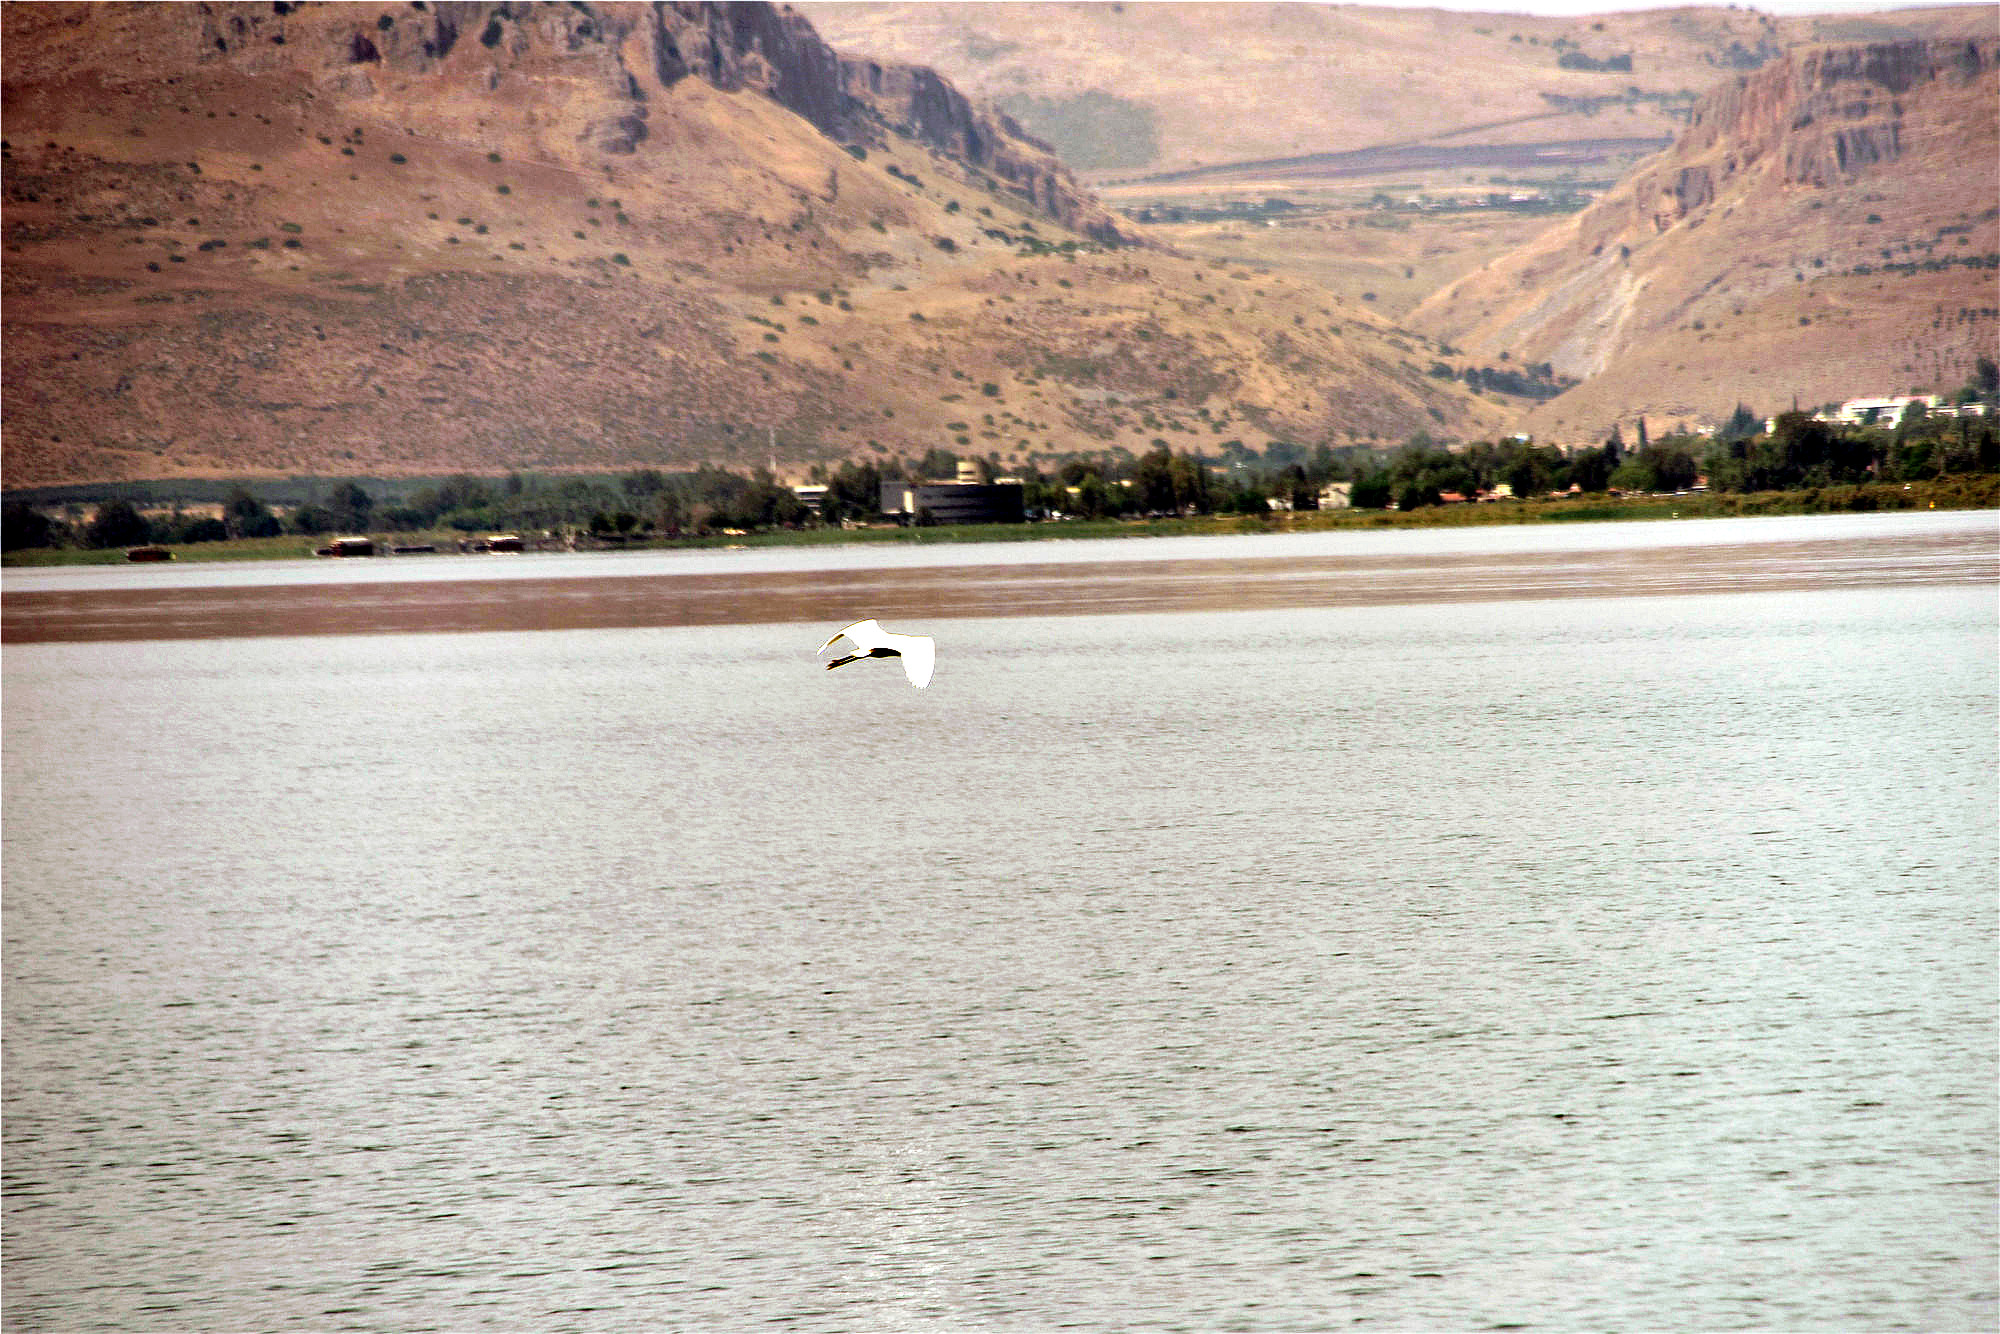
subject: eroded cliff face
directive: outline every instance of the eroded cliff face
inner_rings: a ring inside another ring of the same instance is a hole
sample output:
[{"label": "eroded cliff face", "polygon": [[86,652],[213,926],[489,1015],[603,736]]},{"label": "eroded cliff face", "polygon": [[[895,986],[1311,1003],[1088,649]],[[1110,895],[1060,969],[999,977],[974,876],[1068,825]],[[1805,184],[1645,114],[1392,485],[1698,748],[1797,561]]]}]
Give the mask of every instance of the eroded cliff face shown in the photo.
[{"label": "eroded cliff face", "polygon": [[468,3],[442,0],[424,5],[217,3],[34,6],[45,13],[11,17],[34,36],[8,50],[7,81],[48,86],[68,62],[102,77],[147,80],[176,65],[305,80],[321,95],[401,103],[416,121],[473,131],[484,117],[512,114],[526,101],[548,122],[569,124],[578,148],[627,157],[653,132],[651,102],[685,78],[699,79],[726,92],[760,92],[842,145],[877,147],[895,130],[987,173],[1065,227],[1107,242],[1134,244],[1139,239],[1083,189],[1050,149],[996,110],[974,103],[934,70],[843,56],[825,43],[797,11],[764,3]]},{"label": "eroded cliff face", "polygon": [[1821,49],[1787,55],[1706,95],[1695,107],[1689,128],[1671,149],[1646,164],[1577,220],[1575,238],[1568,248],[1596,255],[1607,245],[1631,246],[1699,221],[1717,202],[1741,188],[1768,193],[1789,189],[1828,190],[1901,159],[1907,148],[1906,122],[1913,110],[1991,75],[2000,52],[2000,41],[1911,42]]},{"label": "eroded cliff face", "polygon": [[1934,92],[1961,89],[1990,74],[2000,56],[2000,40],[1891,43],[1807,50],[1784,56],[1707,94],[1694,108],[1689,127],[1670,150],[1645,165],[1583,217],[1580,233],[1591,247],[1614,242],[1631,244],[1633,230],[1656,236],[1698,218],[1738,182],[1758,178],[1757,188],[1829,189],[1904,157],[1907,121],[1913,106],[1932,100]]},{"label": "eroded cliff face", "polygon": [[[1560,372],[1593,381],[1536,413],[1551,420],[1565,403],[1591,400],[1615,418],[1619,398],[1687,420],[1726,414],[1737,398],[1804,395],[1812,401],[1953,382],[1975,354],[1990,355],[1995,338],[1988,259],[1996,248],[1994,200],[2000,195],[2000,39],[1982,37],[1803,49],[1728,82],[1701,99],[1681,137],[1580,214],[1554,226],[1528,246],[1432,295],[1411,318],[1416,327],[1485,356],[1551,362]],[[1603,432],[1609,416],[1583,429]]]},{"label": "eroded cliff face", "polygon": [[1815,49],[1787,55],[1706,95],[1694,108],[1688,128],[1652,179],[1655,188],[1636,190],[1641,208],[1650,200],[1668,204],[1648,216],[1660,231],[1713,201],[1724,182],[1762,162],[1773,161],[1782,183],[1824,188],[1874,165],[1896,161],[1902,154],[1906,98],[1932,84],[1966,85],[1994,67],[2000,40],[1917,41]]},{"label": "eroded cliff face", "polygon": [[853,100],[871,110],[880,122],[987,171],[1070,228],[1107,243],[1132,244],[1139,238],[1080,188],[1047,145],[1027,134],[1011,117],[965,98],[950,82],[929,68],[846,58],[842,63],[843,86]]},{"label": "eroded cliff face", "polygon": [[759,3],[664,3],[652,5],[646,16],[657,76],[667,86],[680,77],[697,76],[725,90],[760,90],[844,145],[878,147],[890,129],[991,174],[1063,225],[1105,242],[1131,244],[1139,239],[1080,187],[1050,149],[997,110],[974,103],[933,69],[840,55],[820,39],[808,21],[794,11]]}]

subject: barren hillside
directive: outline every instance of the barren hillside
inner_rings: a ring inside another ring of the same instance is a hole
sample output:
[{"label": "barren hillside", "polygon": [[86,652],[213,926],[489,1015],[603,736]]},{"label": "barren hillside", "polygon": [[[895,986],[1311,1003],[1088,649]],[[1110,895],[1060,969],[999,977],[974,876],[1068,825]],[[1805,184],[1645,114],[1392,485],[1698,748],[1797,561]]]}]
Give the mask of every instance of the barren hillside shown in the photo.
[{"label": "barren hillside", "polygon": [[798,17],[761,5],[7,5],[4,10],[6,483],[199,474],[421,472],[807,460],[944,447],[1008,458],[1070,449],[1399,438],[1416,429],[1471,435],[1493,430],[1511,410],[1423,374],[1436,348],[1305,282],[1194,262],[1142,246],[1040,146],[927,70],[833,51]]},{"label": "barren hillside", "polygon": [[1992,35],[1991,7],[1958,6],[1832,17],[1773,18],[1750,7],[1687,7],[1571,18],[1322,4],[1152,3],[809,3],[798,6],[837,47],[933,66],[973,94],[1003,106],[1097,184],[1195,168],[1405,143],[1513,144],[1616,139],[1661,139],[1678,133],[1693,102],[1717,83],[1804,43],[1888,41],[1940,35]]},{"label": "barren hillside", "polygon": [[2000,113],[2000,39],[1818,48],[1788,55],[1704,98],[1680,140],[1584,212],[1556,225],[1526,247],[1452,283],[1420,306],[1411,321],[1474,357],[1542,361],[1588,382],[1532,413],[1529,428],[1559,441],[1600,436],[1611,422],[1645,413],[1658,423],[1717,421],[1744,400],[1764,411],[1873,393],[1956,389],[1971,374],[1976,357],[2000,355]]}]

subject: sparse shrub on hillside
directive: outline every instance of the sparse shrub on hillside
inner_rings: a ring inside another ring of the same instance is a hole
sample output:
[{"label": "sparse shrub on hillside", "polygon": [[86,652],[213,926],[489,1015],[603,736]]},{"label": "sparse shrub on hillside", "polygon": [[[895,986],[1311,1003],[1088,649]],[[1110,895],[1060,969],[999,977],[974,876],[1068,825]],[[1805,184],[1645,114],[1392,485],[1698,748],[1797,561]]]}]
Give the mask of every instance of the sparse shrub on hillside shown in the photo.
[{"label": "sparse shrub on hillside", "polygon": [[408,160],[404,154],[399,152],[395,153],[391,153],[388,160],[393,164],[400,165],[406,164]]},{"label": "sparse shrub on hillside", "polygon": [[630,267],[630,259],[622,252],[615,252],[611,257],[611,261],[615,264],[625,267]]}]

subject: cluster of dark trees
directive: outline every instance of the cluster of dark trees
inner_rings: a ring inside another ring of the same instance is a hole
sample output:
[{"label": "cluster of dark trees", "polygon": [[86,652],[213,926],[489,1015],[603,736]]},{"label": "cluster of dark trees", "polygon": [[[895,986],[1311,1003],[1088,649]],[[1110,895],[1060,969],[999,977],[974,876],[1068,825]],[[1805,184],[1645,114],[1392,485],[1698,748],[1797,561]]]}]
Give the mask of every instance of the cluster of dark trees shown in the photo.
[{"label": "cluster of dark trees", "polygon": [[113,498],[99,503],[87,520],[72,524],[22,500],[8,500],[0,517],[0,546],[7,550],[37,547],[77,546],[93,548],[115,548],[157,543],[185,544],[280,536],[288,532],[310,535],[366,531],[372,523],[374,502],[365,490],[353,483],[343,483],[293,509],[282,519],[245,487],[232,487],[221,505],[222,515],[173,512],[163,516],[145,514],[128,498]]},{"label": "cluster of dark trees", "polygon": [[314,537],[342,533],[455,531],[467,534],[509,530],[587,532],[610,541],[645,532],[674,537],[683,533],[807,526],[818,517],[790,490],[762,473],[747,478],[715,467],[682,475],[643,469],[616,479],[574,477],[550,480],[514,474],[498,479],[459,475],[378,497],[354,481],[341,482],[314,494],[281,517],[244,487],[230,491],[219,518],[206,514],[146,514],[125,497],[102,501],[87,520],[70,523],[20,499],[6,502],[0,543],[6,550],[60,546],[115,548],[155,543],[191,543],[292,534]]},{"label": "cluster of dark trees", "polygon": [[1680,437],[1628,450],[1618,432],[1602,446],[1570,452],[1522,440],[1475,444],[1457,452],[1420,439],[1356,477],[1349,497],[1355,507],[1412,510],[1443,503],[1448,496],[1466,498],[1503,488],[1520,500],[1574,490],[1585,493],[1678,491],[1694,485],[1700,469],[1690,440]]},{"label": "cluster of dark trees", "polygon": [[[1628,445],[1616,429],[1602,446],[1569,452],[1519,439],[1448,449],[1420,434],[1398,450],[1273,442],[1261,452],[1230,440],[1216,456],[1173,452],[1160,440],[1144,455],[1116,449],[1019,472],[1029,516],[1099,518],[1139,515],[1262,514],[1273,508],[1314,509],[1327,482],[1347,482],[1354,507],[1412,510],[1505,487],[1521,500],[1558,493],[1655,493],[1687,490],[1703,478],[1711,491],[1753,492],[2000,472],[2000,436],[1994,417],[1937,416],[1914,404],[1898,422],[1846,428],[1797,411],[1778,416],[1770,429],[1745,405],[1713,437],[1678,435]],[[104,500],[87,520],[69,522],[19,498],[6,502],[0,544],[9,550],[52,546],[121,547],[299,534],[456,531],[467,534],[504,531],[588,533],[605,541],[812,526],[878,519],[883,482],[954,477],[961,459],[935,448],[919,460],[849,461],[813,472],[827,492],[814,506],[762,470],[746,475],[711,466],[674,474],[646,468],[614,477],[457,476],[372,494],[356,481],[340,482],[311,493],[281,516],[242,485],[228,491],[219,514],[144,514],[127,498]],[[2000,406],[2000,371],[1984,362],[1972,387],[1990,407]],[[991,458],[972,458],[982,479],[991,480],[998,467]]]},{"label": "cluster of dark trees", "polygon": [[1702,462],[1712,490],[1745,492],[1810,488],[1831,484],[1883,481],[1909,482],[1955,474],[2000,472],[2000,436],[1991,417],[1935,417],[1914,404],[1897,424],[1857,428],[1836,426],[1799,411],[1780,415],[1768,433],[1718,435],[1718,444]]},{"label": "cluster of dark trees", "polygon": [[1357,477],[1350,497],[1356,507],[1413,509],[1437,503],[1448,493],[1469,497],[1504,485],[1521,499],[1575,490],[1584,493],[1662,493],[1688,490],[1703,478],[1709,491],[1724,492],[1784,491],[1874,481],[1908,482],[1952,474],[2000,472],[2000,437],[1991,418],[1936,417],[1914,410],[1892,427],[1839,427],[1798,411],[1777,416],[1769,432],[1748,408],[1741,406],[1717,436],[1672,435],[1656,442],[1644,437],[1630,447],[1616,428],[1602,446],[1569,452],[1521,441],[1483,444],[1452,452],[1420,440]]},{"label": "cluster of dark trees", "polygon": [[1028,504],[1087,517],[1133,513],[1259,513],[1273,500],[1294,509],[1314,509],[1327,482],[1348,482],[1353,507],[1413,510],[1504,488],[1520,500],[1563,493],[1673,494],[1705,482],[1711,491],[1737,492],[1794,490],[1871,481],[1913,481],[1955,474],[2000,472],[2000,437],[1993,418],[1935,417],[1914,409],[1892,427],[1837,427],[1801,412],[1783,413],[1768,432],[1746,406],[1741,408],[1715,437],[1682,434],[1628,443],[1616,428],[1602,446],[1571,451],[1518,439],[1448,449],[1420,435],[1396,451],[1273,443],[1261,457],[1232,441],[1219,460],[1169,453],[1162,447],[1136,459],[1071,460],[1051,478],[1029,479]]},{"label": "cluster of dark trees", "polygon": [[1624,53],[1602,58],[1594,58],[1578,50],[1563,51],[1558,58],[1558,65],[1562,69],[1598,72],[1629,72],[1633,69],[1632,54]]},{"label": "cluster of dark trees", "polygon": [[380,526],[403,531],[453,530],[468,533],[519,529],[537,531],[584,531],[601,538],[615,539],[646,532],[669,536],[713,531],[802,526],[814,517],[793,492],[762,471],[746,477],[719,468],[705,467],[689,473],[669,474],[653,469],[636,470],[613,479],[584,477],[542,479],[513,473],[501,480],[459,475],[419,488],[382,510]]},{"label": "cluster of dark trees", "polygon": [[1433,378],[1462,380],[1471,388],[1540,400],[1552,399],[1579,382],[1575,379],[1557,375],[1551,364],[1546,362],[1519,367],[1480,367],[1468,365],[1457,370],[1442,361],[1435,361],[1428,372]]}]

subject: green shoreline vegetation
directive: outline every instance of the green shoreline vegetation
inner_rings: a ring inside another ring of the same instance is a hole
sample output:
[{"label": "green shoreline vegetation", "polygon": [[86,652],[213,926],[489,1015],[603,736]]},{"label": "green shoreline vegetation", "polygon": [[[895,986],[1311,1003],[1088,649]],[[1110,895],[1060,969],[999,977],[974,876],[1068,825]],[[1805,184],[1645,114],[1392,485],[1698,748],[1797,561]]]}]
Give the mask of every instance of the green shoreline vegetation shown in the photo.
[{"label": "green shoreline vegetation", "polygon": [[130,548],[158,545],[178,561],[303,559],[341,535],[371,535],[378,551],[481,549],[488,534],[514,533],[531,549],[683,549],[883,543],[919,544],[1666,519],[1914,509],[2000,509],[2000,440],[1993,417],[1906,417],[1893,427],[1840,427],[1794,411],[1765,428],[1744,407],[1717,438],[1677,436],[1628,449],[1615,430],[1602,447],[1566,452],[1520,439],[1448,449],[1420,436],[1396,451],[1273,443],[1261,454],[1231,440],[1217,457],[1173,453],[1160,441],[1151,452],[1071,456],[1020,476],[1030,523],[941,525],[922,512],[903,527],[883,522],[877,506],[884,482],[955,476],[963,463],[990,481],[996,461],[933,450],[923,458],[814,467],[812,504],[763,470],[746,476],[711,466],[673,475],[646,468],[617,475],[290,480],[260,484],[262,498],[241,481],[160,481],[9,492],[0,559],[7,567],[123,563]]},{"label": "green shoreline vegetation", "polygon": [[[1583,522],[1668,521],[1823,513],[2000,509],[2000,474],[1900,484],[1882,483],[1798,491],[1622,497],[1586,496],[1556,500],[1453,505],[1409,512],[1357,510],[1273,512],[1265,516],[1227,515],[1046,521],[1023,524],[976,524],[924,527],[887,525],[847,529],[826,527],[631,539],[617,544],[591,544],[589,550],[792,548],[845,545],[932,545],[1058,540],[1533,525]],[[285,535],[209,542],[163,544],[176,561],[213,562],[301,559],[313,556],[319,543],[307,536]],[[8,550],[0,561],[7,568],[127,564],[126,548],[61,547]],[[462,534],[455,532],[397,533],[395,545],[436,545],[440,551],[455,551]]]}]

